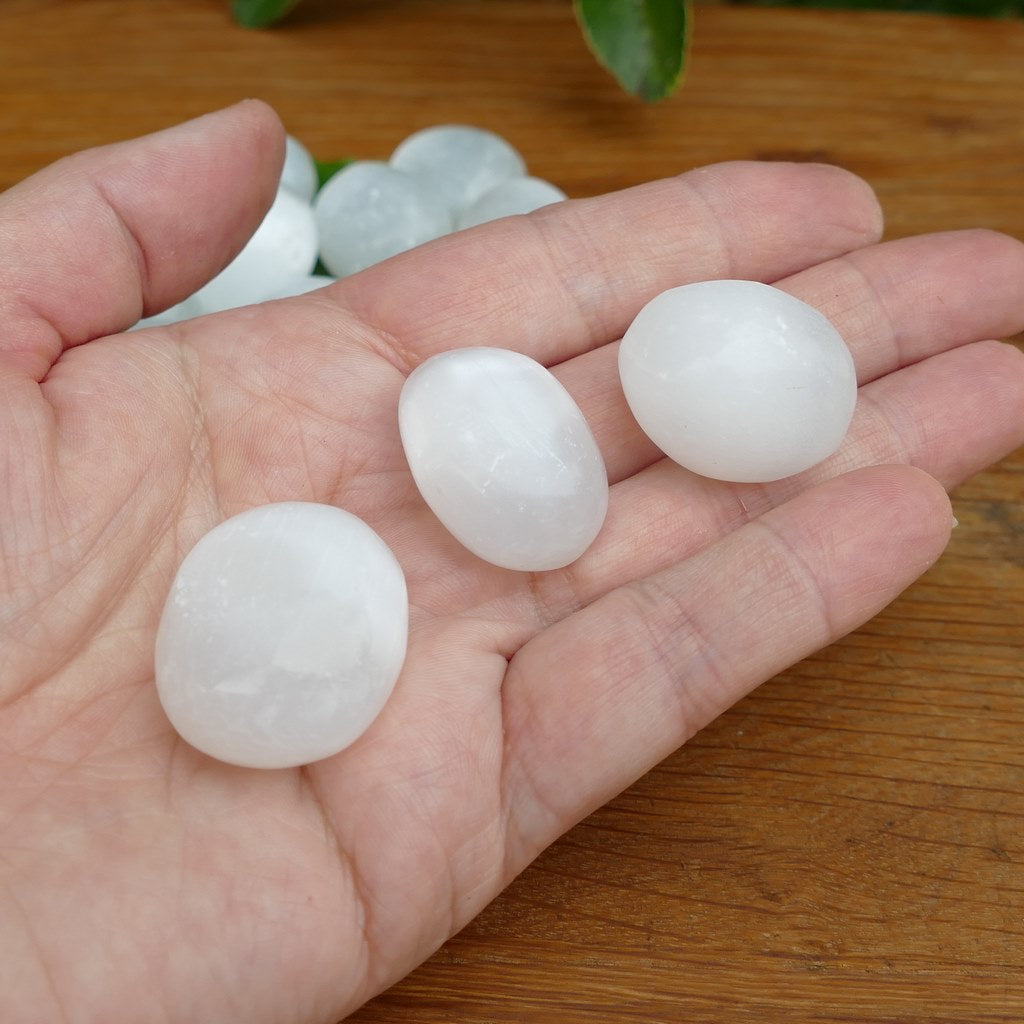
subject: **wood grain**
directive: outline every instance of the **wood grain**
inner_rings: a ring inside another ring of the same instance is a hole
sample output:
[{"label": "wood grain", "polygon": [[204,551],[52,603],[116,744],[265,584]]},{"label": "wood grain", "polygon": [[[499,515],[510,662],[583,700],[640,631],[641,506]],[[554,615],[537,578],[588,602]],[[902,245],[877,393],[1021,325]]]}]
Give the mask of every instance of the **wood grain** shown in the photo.
[{"label": "wood grain", "polygon": [[[888,610],[850,637],[767,684],[548,851],[499,900],[412,976],[352,1016],[360,1024],[528,1022],[870,1022],[874,1024],[1019,1024],[1024,1016],[1024,457],[1020,451],[956,492],[959,527],[942,561]],[[690,76],[677,98],[649,108],[623,95],[586,52],[566,0],[307,2],[285,29],[260,35],[230,25],[223,0],[0,0],[0,186],[7,186],[68,151],[148,131],[250,94],[267,98],[319,157],[384,157],[406,133],[430,123],[460,121],[490,126],[522,148],[533,170],[579,195],[601,192],[724,158],[828,160],[865,175],[884,199],[890,236],[982,225],[1024,236],[1024,23],[711,6],[698,8]]]}]

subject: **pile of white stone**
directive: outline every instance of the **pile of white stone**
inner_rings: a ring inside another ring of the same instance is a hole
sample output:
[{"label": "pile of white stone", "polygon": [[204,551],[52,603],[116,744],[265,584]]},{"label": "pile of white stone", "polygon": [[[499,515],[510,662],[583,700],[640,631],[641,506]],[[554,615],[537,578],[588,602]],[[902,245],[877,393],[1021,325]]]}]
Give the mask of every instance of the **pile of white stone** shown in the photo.
[{"label": "pile of white stone", "polygon": [[[243,250],[222,272],[184,301],[136,326],[157,326],[237,307],[302,294],[440,236],[505,216],[528,212],[566,198],[565,193],[551,183],[529,175],[524,159],[508,141],[489,130],[463,125],[442,125],[420,130],[402,141],[388,161],[356,160],[344,166],[319,187],[316,163],[301,142],[289,135],[280,185],[273,205]],[[313,273],[319,262],[328,274]]]}]

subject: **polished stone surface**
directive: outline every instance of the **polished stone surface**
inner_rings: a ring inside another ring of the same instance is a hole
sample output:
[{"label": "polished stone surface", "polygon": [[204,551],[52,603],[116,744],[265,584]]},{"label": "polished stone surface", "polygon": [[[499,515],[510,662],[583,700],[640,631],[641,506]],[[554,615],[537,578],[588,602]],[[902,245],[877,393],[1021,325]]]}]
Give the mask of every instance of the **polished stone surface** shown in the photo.
[{"label": "polished stone surface", "polygon": [[848,429],[856,402],[857,386],[853,359],[841,336],[819,311],[778,289],[751,281],[716,280],[686,285],[662,293],[644,307],[627,330],[619,351],[620,377],[628,403],[643,430],[671,458],[692,471],[711,478],[741,482],[771,481],[798,473],[825,459],[839,447]]},{"label": "polished stone surface", "polygon": [[441,522],[463,545],[483,559],[506,568],[537,571],[563,567],[578,558],[594,540],[604,520],[608,502],[607,476],[601,454],[578,406],[549,370],[523,354],[501,349],[476,347],[447,351],[426,361],[409,376],[399,400],[399,425],[409,465],[422,496]]},{"label": "polished stone surface", "polygon": [[341,169],[326,182],[315,199],[314,210],[320,237],[320,259],[330,273],[339,277],[355,273],[385,259],[450,232],[455,226],[446,202],[423,180],[380,161],[355,161]]},{"label": "polished stone surface", "polygon": [[317,226],[309,203],[286,188],[280,188],[269,211],[242,250],[228,266],[193,295],[192,299],[203,313],[217,312],[263,301],[287,277],[311,274],[316,264],[319,242]]},{"label": "polished stone surface", "polygon": [[528,213],[540,208],[567,199],[566,194],[555,185],[540,178],[525,176],[504,181],[487,191],[460,213],[457,219],[458,228],[463,229],[503,217]]},{"label": "polished stone surface", "polygon": [[370,726],[390,695],[405,659],[408,625],[408,601],[403,573],[394,555],[371,528],[355,516],[329,505],[294,502],[259,506],[226,520],[203,537],[184,559],[167,598],[156,641],[156,679],[159,696],[170,721],[185,740],[216,759],[247,767],[276,768],[305,764],[336,753],[355,741]]},{"label": "polished stone surface", "polygon": [[311,154],[301,141],[289,134],[286,138],[286,153],[280,181],[280,188],[286,188],[310,204],[319,188],[318,174],[315,161]]},{"label": "polished stone surface", "polygon": [[525,160],[508,141],[491,131],[468,125],[449,124],[429,127],[412,134],[400,143],[389,160],[392,166],[426,180],[444,198],[455,218],[482,195],[503,181],[526,175]]}]

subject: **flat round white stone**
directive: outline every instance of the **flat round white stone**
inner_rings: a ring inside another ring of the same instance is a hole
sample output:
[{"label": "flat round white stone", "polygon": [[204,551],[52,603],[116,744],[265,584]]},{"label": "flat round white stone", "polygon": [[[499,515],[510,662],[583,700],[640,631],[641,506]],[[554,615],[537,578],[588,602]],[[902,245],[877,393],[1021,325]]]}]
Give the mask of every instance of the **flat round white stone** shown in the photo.
[{"label": "flat round white stone", "polygon": [[428,359],[409,376],[399,399],[399,426],[410,469],[425,501],[448,530],[469,550],[492,564],[516,570],[538,571],[562,567],[577,559],[597,536],[609,505],[607,475],[599,449],[578,406],[554,376],[539,363],[522,354],[503,349],[475,347],[448,351]]},{"label": "flat round white stone", "polygon": [[156,639],[156,682],[160,700],[174,728],[194,747],[225,762],[255,768],[280,768],[310,763],[340,751],[357,739],[380,712],[393,689],[405,658],[408,627],[408,600],[403,572],[391,551],[368,525],[349,513],[328,505],[296,502],[259,506],[226,520],[203,537],[182,562],[166,602]]},{"label": "flat round white stone", "polygon": [[854,362],[841,336],[821,312],[780,290],[752,281],[715,280],[670,289],[644,306],[625,334],[619,352],[619,370],[626,399],[641,428],[669,457],[692,471],[711,478],[740,482],[772,481],[804,471],[836,451],[848,430],[856,401],[857,387]]}]

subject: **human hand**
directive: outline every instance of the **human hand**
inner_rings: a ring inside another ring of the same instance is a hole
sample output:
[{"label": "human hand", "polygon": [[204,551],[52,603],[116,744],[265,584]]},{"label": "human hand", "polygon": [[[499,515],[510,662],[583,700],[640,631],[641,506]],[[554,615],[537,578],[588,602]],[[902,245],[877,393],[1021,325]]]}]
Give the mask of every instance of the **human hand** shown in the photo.
[{"label": "human hand", "polygon": [[[864,184],[832,167],[730,164],[447,237],[312,295],[150,331],[119,332],[195,289],[239,248],[271,200],[282,151],[281,126],[264,106],[250,102],[163,134],[65,160],[0,197],[0,464],[8,507],[0,528],[0,1016],[4,1021],[332,1022],[407,972],[482,908],[540,850],[767,677],[863,623],[939,557],[951,527],[947,488],[1024,441],[1024,357],[1013,347],[986,341],[1024,327],[1024,245],[988,232],[953,233],[878,244],[878,207]],[[174,571],[195,540],[229,514],[282,499],[335,503],[366,519],[394,550],[408,577],[412,613],[408,660],[391,701],[365,736],[342,754],[295,771],[251,771],[215,762],[178,740],[158,705],[152,675],[154,631]],[[851,344],[862,385],[854,426],[838,455],[802,476],[763,486],[700,479],[663,459],[633,423],[616,382],[615,342],[643,303],[665,287],[713,277],[757,278],[778,284],[826,312]],[[531,575],[493,568],[460,549],[426,509],[409,477],[397,432],[397,396],[407,372],[437,350],[479,344],[519,348],[550,366],[582,406],[604,453],[613,487],[608,522],[592,549],[567,570]]]}]

